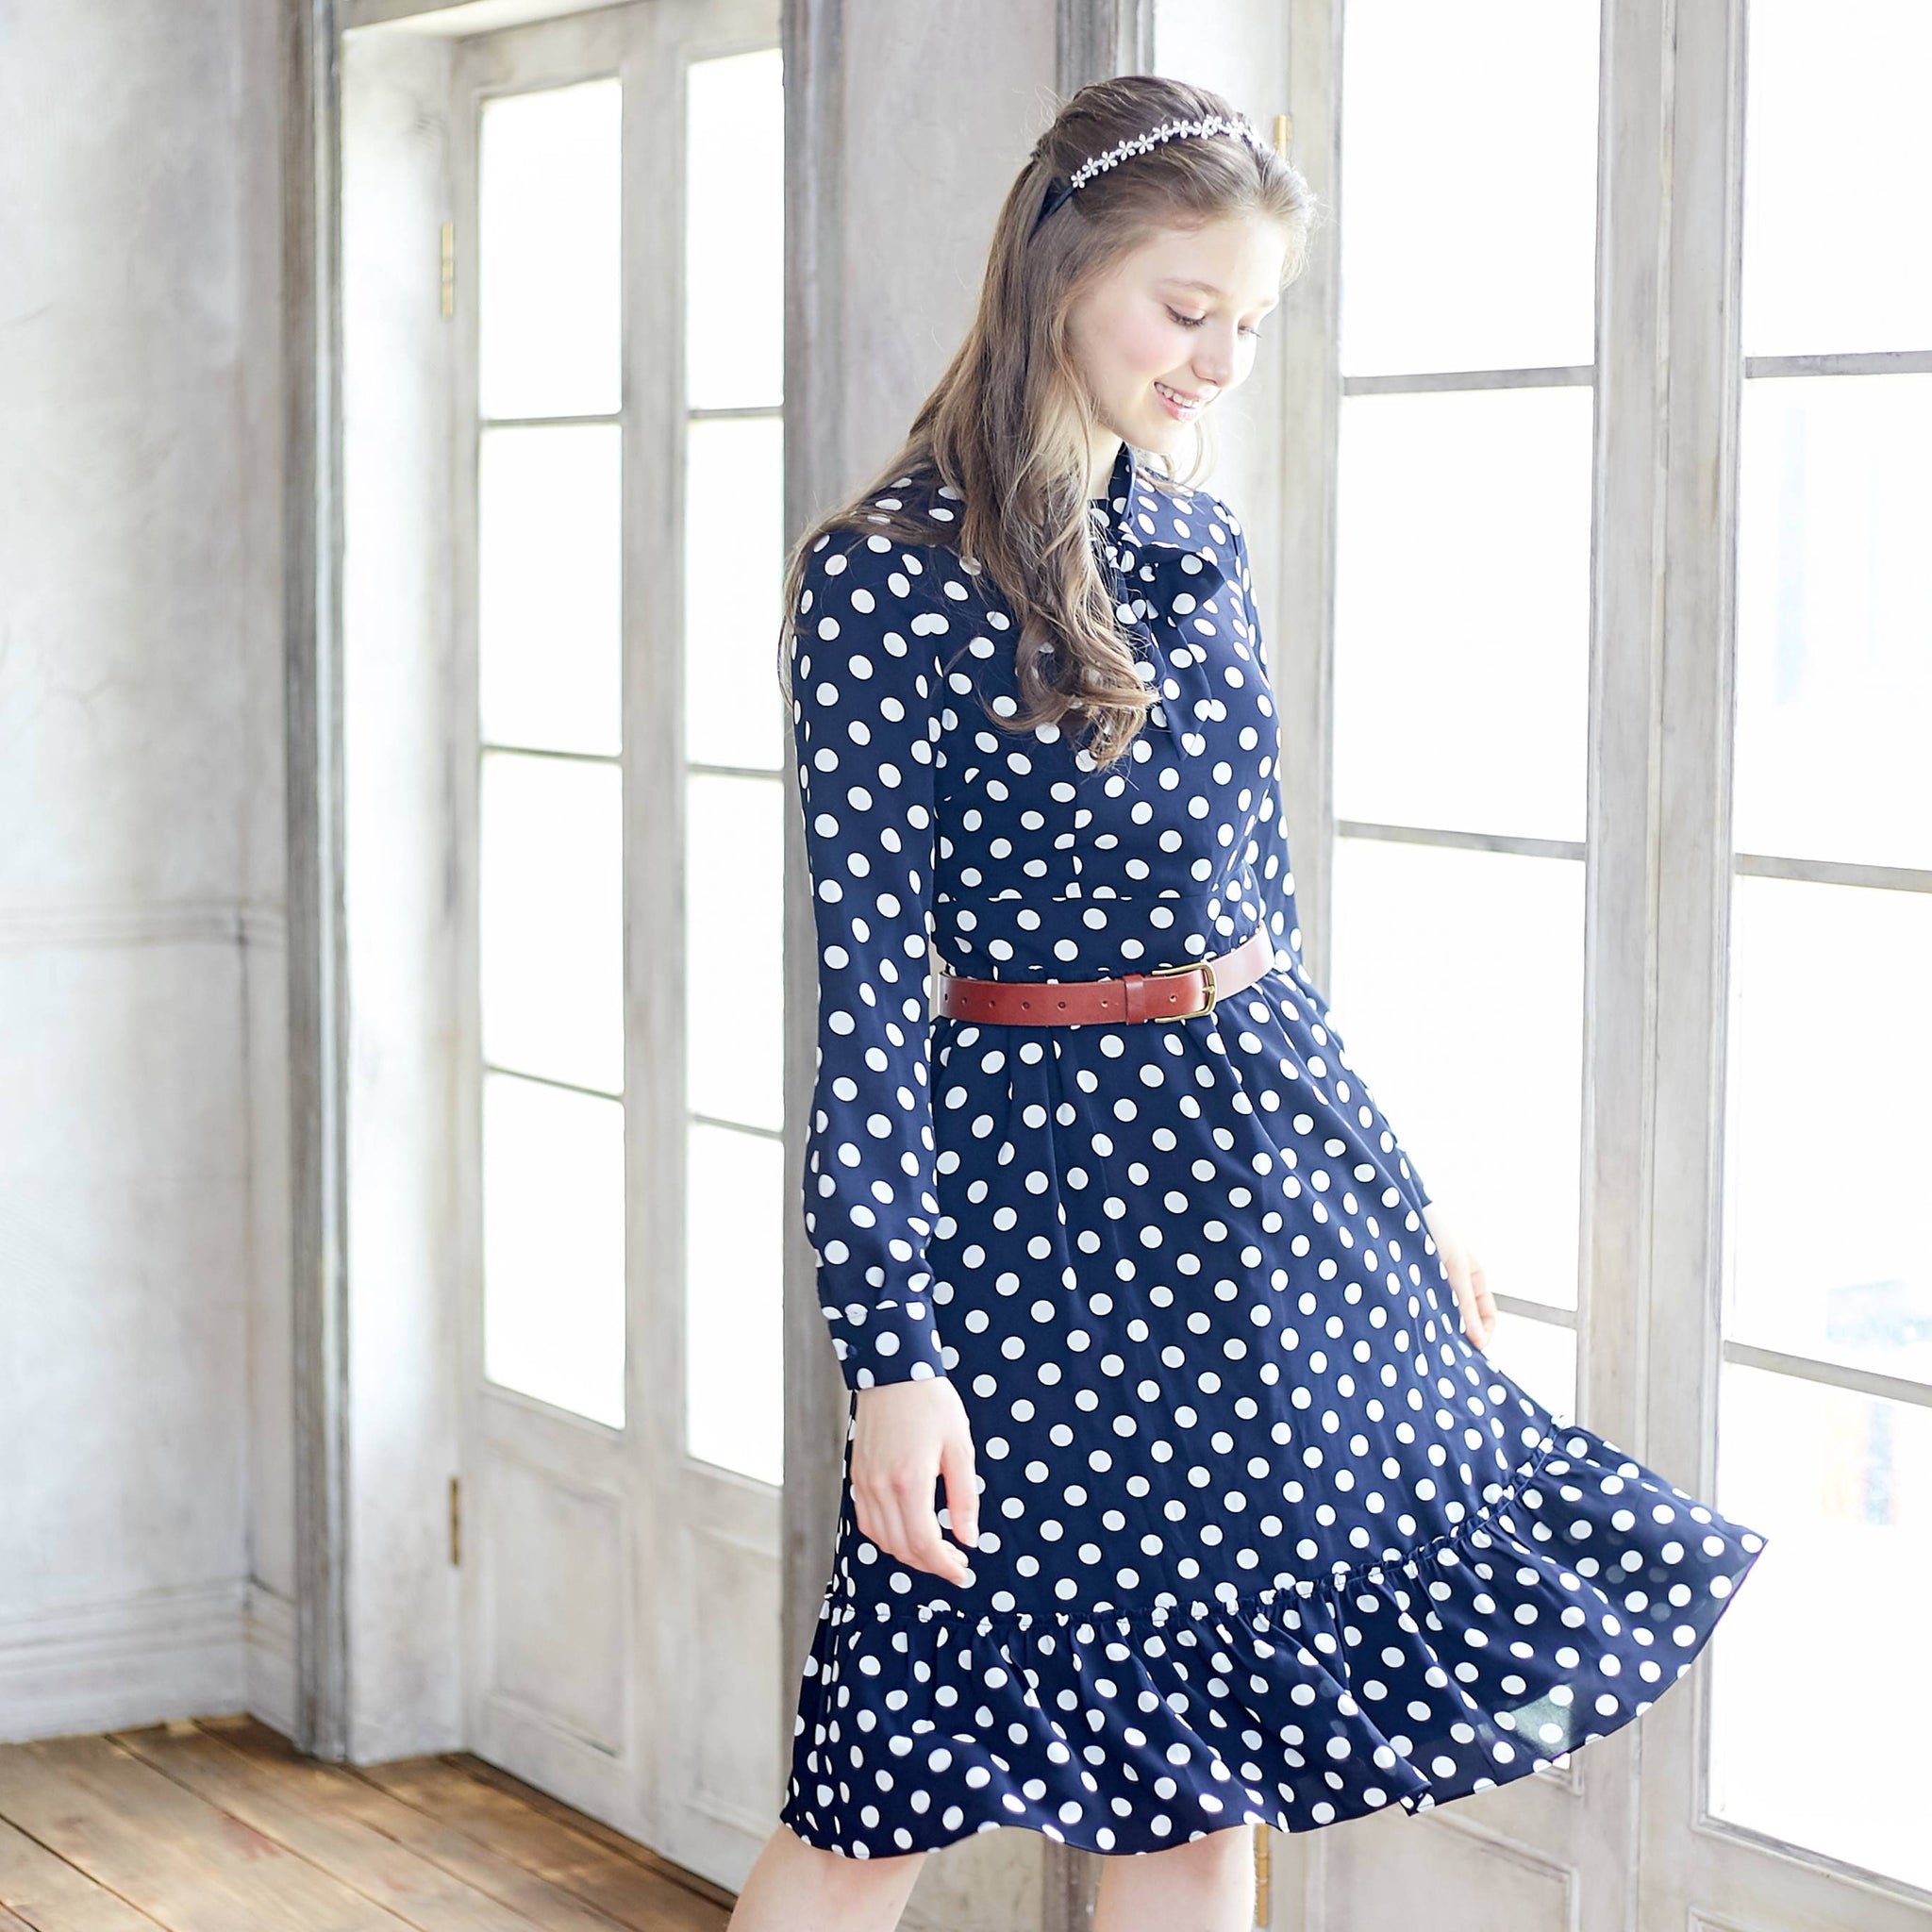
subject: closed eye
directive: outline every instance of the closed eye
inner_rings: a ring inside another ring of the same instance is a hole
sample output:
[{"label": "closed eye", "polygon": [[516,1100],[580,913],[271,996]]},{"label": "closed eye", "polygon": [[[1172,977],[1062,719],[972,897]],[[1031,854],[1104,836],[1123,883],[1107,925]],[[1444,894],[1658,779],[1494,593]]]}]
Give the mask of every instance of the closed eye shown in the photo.
[{"label": "closed eye", "polygon": [[[1170,307],[1169,313],[1176,323],[1191,328],[1200,326],[1206,320],[1205,316],[1190,317],[1174,311]],[[1244,327],[1240,332],[1258,339],[1260,331],[1257,327]]]}]

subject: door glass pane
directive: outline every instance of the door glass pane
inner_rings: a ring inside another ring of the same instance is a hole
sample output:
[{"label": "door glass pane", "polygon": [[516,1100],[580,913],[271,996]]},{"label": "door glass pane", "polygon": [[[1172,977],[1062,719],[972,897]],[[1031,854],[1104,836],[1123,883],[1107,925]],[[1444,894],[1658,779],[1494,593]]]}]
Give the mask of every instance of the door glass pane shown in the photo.
[{"label": "door glass pane", "polygon": [[491,1381],[616,1428],[625,1421],[625,1115],[621,1104],[499,1074],[487,1074],[483,1091],[485,1373]]},{"label": "door glass pane", "polygon": [[1592,390],[1570,387],[1353,396],[1343,403],[1340,453],[1335,647],[1335,809],[1340,818],[1578,840],[1584,833],[1590,618]]},{"label": "door glass pane", "polygon": [[536,748],[615,755],[620,749],[621,542],[620,429],[614,424],[485,428],[479,458],[478,621],[481,724],[485,741]]},{"label": "door glass pane", "polygon": [[782,1231],[783,1141],[693,1122],[687,1135],[686,1291],[687,1441],[690,1455],[774,1485],[783,1480]]},{"label": "door glass pane", "polygon": [[782,957],[784,789],[777,779],[695,774],[689,781],[686,856],[687,969],[687,1102],[693,1112],[778,1131],[782,1126],[783,995]]},{"label": "door glass pane", "polygon": [[1932,348],[1932,253],[1923,243],[1925,216],[1924,114],[1928,76],[1932,76],[1932,8],[1922,0],[1837,0],[1826,9],[1810,0],[1750,0],[1746,31],[1747,93],[1744,125],[1742,346],[1748,356]]},{"label": "door glass pane", "polygon": [[[1924,1740],[1932,1730],[1932,1673],[1924,1668],[1925,1607],[1932,1598],[1932,1410],[1731,1364],[1723,1371],[1720,1403],[1721,1478],[1713,1505],[1726,1515],[1769,1527],[1767,1546],[1712,1652],[1711,1808],[1719,1818],[1932,1890],[1932,1836],[1924,1831]],[[1807,1693],[1792,1676],[1824,1641],[1831,1660],[1828,1682]]]},{"label": "door glass pane", "polygon": [[687,265],[686,348],[688,402],[692,408],[775,406],[782,402],[784,114],[781,53],[774,48],[691,63],[688,75],[686,239]]},{"label": "door glass pane", "polygon": [[[1567,1308],[1577,1305],[1583,989],[1583,867],[1574,861],[1341,837],[1335,845],[1330,993],[1335,1023],[1360,1082],[1373,1093],[1434,1198],[1441,1200],[1482,1257],[1492,1291]],[[1563,1392],[1535,1391],[1553,1405]]]},{"label": "door glass pane", "polygon": [[1920,1213],[1932,1163],[1932,894],[1742,875],[1733,883],[1725,1154],[1727,1331],[1740,1339],[1814,1358],[1836,1360],[1932,1383],[1932,1263]]},{"label": "door glass pane", "polygon": [[[1932,1152],[1932,897],[1903,877],[1791,880],[1736,870],[1731,885],[1724,1103],[1724,1306],[1725,1337],[1796,1357],[1790,1374],[1731,1362],[1722,1383],[1719,1507],[1771,1526],[1767,1576],[1716,1664],[1710,1753],[1713,1809],[1738,1823],[1877,1872],[1931,1887],[1916,1744],[1932,1711],[1932,1678],[1915,1667],[1932,1553],[1932,1414],[1924,1404],[1828,1386],[1832,1364],[1865,1369],[1932,1391],[1932,1272],[1913,1225]],[[1737,852],[1854,867],[1932,867],[1932,789],[1924,782],[1924,721],[1932,715],[1932,580],[1923,560],[1932,507],[1932,375],[1746,374],[1740,425],[1732,836]],[[1923,227],[1919,126],[1932,22],[1924,7],[1856,0],[1825,12],[1775,0],[1748,0],[1741,325],[1747,355],[1827,355],[1932,347],[1932,267],[1900,237]],[[1829,1698],[1788,1699],[1790,1659],[1823,1620],[1834,1622],[1844,1664]]]},{"label": "door glass pane", "polygon": [[1926,533],[1932,530],[1932,375],[1753,378],[1744,385],[1740,458],[1735,846],[1748,852],[1932,868],[1932,780],[1927,780],[1926,740],[1932,725],[1932,580]]},{"label": "door glass pane", "polygon": [[607,77],[566,87],[494,98],[484,104],[480,120],[478,250],[480,405],[487,417],[610,413],[621,402],[621,82]]},{"label": "door glass pane", "polygon": [[624,1044],[621,778],[616,764],[492,752],[483,756],[481,792],[480,940],[483,1053],[488,1063],[617,1095],[624,1091]]},{"label": "door glass pane", "polygon": [[[686,1098],[695,1119],[687,1127],[686,1308],[687,1450],[695,1457],[774,1484],[782,1479],[782,1233],[787,1197],[783,1162],[783,849],[790,725],[777,680],[777,596],[783,561],[783,93],[780,52],[767,49],[694,63],[687,75],[686,367],[684,728],[686,766],[685,931]],[[719,1122],[766,1127],[765,1135],[736,1131]]]},{"label": "door glass pane", "polygon": [[[622,84],[612,76],[485,100],[478,121],[476,627],[478,711],[477,932],[483,1088],[484,1357],[488,1379],[614,1427],[624,1424],[625,1347],[624,877],[622,742],[622,437],[617,422],[504,426],[491,419],[612,415],[622,408]],[[458,234],[458,273],[469,260]]]},{"label": "door glass pane", "polygon": [[693,420],[687,437],[685,652],[686,752],[691,762],[782,771],[791,732],[777,676],[777,611],[783,563],[783,425],[780,416]]},{"label": "door glass pane", "polygon": [[1599,10],[1593,0],[1348,0],[1343,11],[1341,124],[1343,141],[1339,206],[1341,372],[1350,375],[1583,365],[1594,361],[1594,283]]}]

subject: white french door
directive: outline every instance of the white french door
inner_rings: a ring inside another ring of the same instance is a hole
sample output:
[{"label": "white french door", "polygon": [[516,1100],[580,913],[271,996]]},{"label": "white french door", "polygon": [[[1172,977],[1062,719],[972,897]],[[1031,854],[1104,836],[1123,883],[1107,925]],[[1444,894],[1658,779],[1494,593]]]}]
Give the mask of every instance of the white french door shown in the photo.
[{"label": "white french door", "polygon": [[[1316,484],[1333,507],[1320,568],[1332,575],[1326,731],[1327,903],[1320,920],[1328,985],[1352,1042],[1441,1202],[1484,1257],[1502,1313],[1491,1357],[1558,1414],[1590,1423],[1581,1199],[1589,1070],[1585,1017],[1596,436],[1605,400],[1598,335],[1599,128],[1604,38],[1595,0],[1437,8],[1387,0],[1338,0],[1297,16],[1324,38],[1294,43],[1297,155],[1337,213],[1317,241],[1322,308],[1290,354],[1324,360],[1332,468]],[[1617,1822],[1630,1817],[1628,1736],[1416,1821],[1398,1814],[1274,1845],[1277,1924],[1298,1924],[1283,1894],[1301,1891],[1321,1932],[1426,1924],[1435,1932],[1622,1931]]]},{"label": "white french door", "polygon": [[1427,1924],[1433,1932],[1814,1932],[1932,1926],[1920,1746],[1932,1708],[1918,1608],[1932,1583],[1932,1287],[1918,1212],[1931,1158],[1932,797],[1922,747],[1932,708],[1932,590],[1922,539],[1932,507],[1932,271],[1903,237],[1919,219],[1919,99],[1932,52],[1932,12],[1915,0],[1293,0],[1291,82],[1298,160],[1328,207],[1285,360],[1286,556],[1288,764],[1303,771],[1305,908],[1350,1040],[1432,1185],[1484,1257],[1504,1314],[1492,1356],[1524,1385],[1770,1540],[1765,1557],[1692,1673],[1635,1724],[1553,1768],[1434,1812],[1274,1841],[1275,1921],[1326,1932]]},{"label": "white french door", "polygon": [[782,711],[771,669],[781,541],[782,103],[776,0],[654,0],[462,39],[453,50],[458,625],[468,687],[456,691],[460,890],[471,912],[464,1091],[463,1524],[466,1728],[473,1749],[733,1890],[774,1824],[778,1800],[780,1361]]}]

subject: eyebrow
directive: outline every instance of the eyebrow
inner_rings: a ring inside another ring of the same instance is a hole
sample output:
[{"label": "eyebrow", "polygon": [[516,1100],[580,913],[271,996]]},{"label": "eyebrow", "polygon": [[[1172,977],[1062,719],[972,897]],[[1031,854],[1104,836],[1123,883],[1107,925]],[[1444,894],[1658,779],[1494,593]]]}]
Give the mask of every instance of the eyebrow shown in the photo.
[{"label": "eyebrow", "polygon": [[[1166,277],[1162,279],[1167,286],[1194,290],[1214,297],[1220,297],[1224,292],[1216,286],[1202,280],[1177,277]],[[1280,298],[1277,294],[1265,305],[1269,309],[1276,306]]]}]

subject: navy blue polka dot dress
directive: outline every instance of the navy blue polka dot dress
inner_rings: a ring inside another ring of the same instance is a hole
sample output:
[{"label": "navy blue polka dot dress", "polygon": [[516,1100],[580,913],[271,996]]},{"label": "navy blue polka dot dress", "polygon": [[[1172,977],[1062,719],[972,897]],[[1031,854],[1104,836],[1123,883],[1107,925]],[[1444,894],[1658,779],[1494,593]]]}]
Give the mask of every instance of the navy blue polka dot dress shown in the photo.
[{"label": "navy blue polka dot dress", "polygon": [[[1304,969],[1277,766],[1279,739],[1240,523],[1211,493],[1158,483],[1124,445],[1093,516],[1095,546],[1157,706],[1127,757],[1102,770],[1054,726],[1016,737],[994,721],[1017,711],[1012,611],[957,546],[837,532],[809,554],[791,631],[792,713],[819,954],[818,1066],[802,1188],[821,1300],[848,1387],[950,1375],[973,1424],[982,1528],[965,1588],[899,1563],[858,1530],[847,1472],[832,1570],[801,1685],[784,1822],[806,1842],[852,1857],[895,1856],[1009,1824],[1108,1855],[1153,1851],[1245,1822],[1304,1831],[1397,1804],[1410,1813],[1523,1776],[1638,1717],[1695,1658],[1764,1542],[1505,1376],[1463,1335],[1452,1288],[1420,1211],[1429,1195]],[[1109,976],[1227,952],[1263,926],[1274,941],[1275,969],[1208,1013],[1174,1022],[1019,1027],[927,1018],[927,946],[963,975],[1036,981]],[[943,485],[915,506],[956,524],[960,500]]]}]

